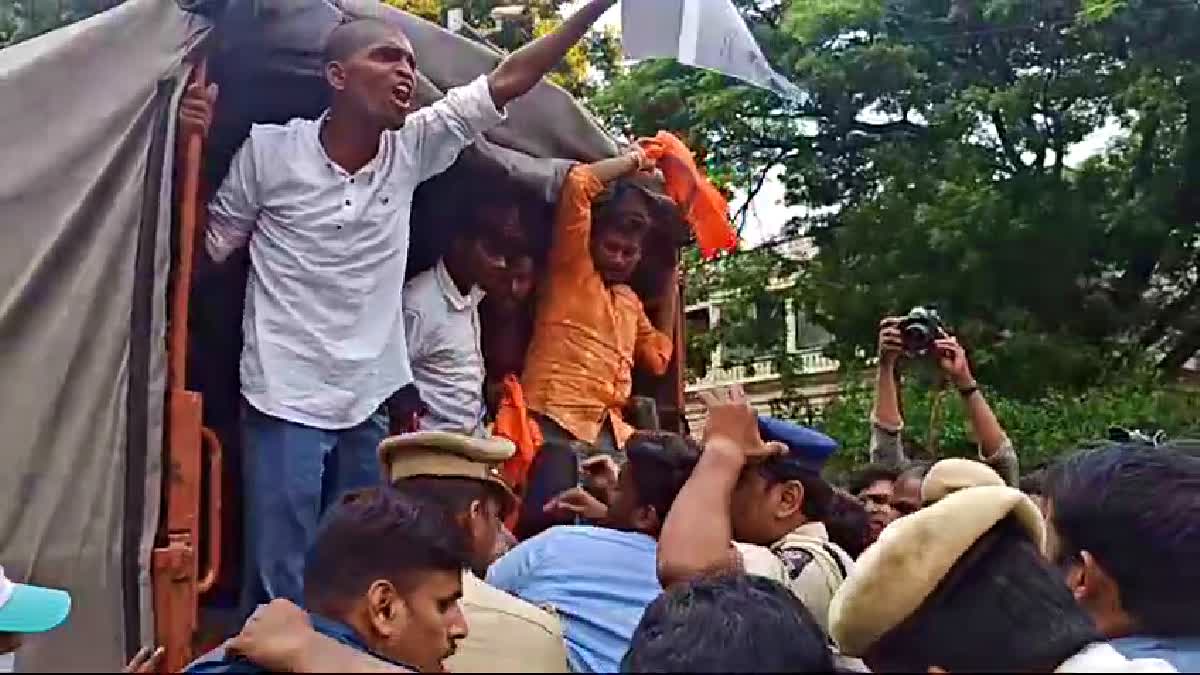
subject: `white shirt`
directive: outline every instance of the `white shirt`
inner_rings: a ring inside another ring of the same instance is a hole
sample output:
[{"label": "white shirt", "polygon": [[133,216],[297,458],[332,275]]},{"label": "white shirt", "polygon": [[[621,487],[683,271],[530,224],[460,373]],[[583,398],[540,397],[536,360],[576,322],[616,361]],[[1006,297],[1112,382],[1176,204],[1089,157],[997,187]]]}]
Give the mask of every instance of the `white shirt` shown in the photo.
[{"label": "white shirt", "polygon": [[404,314],[413,380],[429,412],[419,420],[421,430],[436,430],[478,435],[483,432],[485,367],[482,353],[479,306],[485,294],[477,285],[465,297],[450,276],[442,260],[435,267],[413,278],[403,289]]},{"label": "white shirt", "polygon": [[251,264],[243,322],[244,343],[240,370],[243,396],[259,411],[288,421],[324,429],[347,429],[363,422],[395,391],[412,381],[406,348],[401,294],[408,254],[412,197],[417,184],[446,170],[477,135],[503,121],[503,113],[496,110],[485,77],[450,91],[443,99],[410,115],[401,129],[383,133],[377,157],[352,176],[328,158],[318,137],[322,121],[294,120],[284,126],[256,125],[233,161],[228,176],[211,203],[207,249],[218,263],[249,240]]},{"label": "white shirt", "polygon": [[1055,672],[1060,673],[1173,673],[1178,671],[1167,662],[1159,659],[1128,659],[1107,643],[1092,643],[1062,664]]}]

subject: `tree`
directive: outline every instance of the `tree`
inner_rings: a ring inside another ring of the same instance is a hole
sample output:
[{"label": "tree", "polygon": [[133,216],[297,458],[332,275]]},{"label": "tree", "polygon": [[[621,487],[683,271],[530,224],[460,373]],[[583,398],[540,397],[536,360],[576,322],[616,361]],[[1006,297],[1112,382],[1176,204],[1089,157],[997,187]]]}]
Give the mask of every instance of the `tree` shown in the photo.
[{"label": "tree", "polygon": [[[460,7],[464,10],[464,19],[469,25],[482,32],[493,45],[509,51],[553,30],[562,21],[560,13],[567,0],[408,0],[382,0],[386,3],[435,22],[444,23],[447,8]],[[615,36],[602,32],[594,32],[569,51],[562,64],[551,73],[551,80],[577,96],[588,96],[597,88],[593,76],[593,62],[604,68],[616,61]],[[503,6],[524,6],[520,15],[498,24],[491,14],[494,9]]]},{"label": "tree", "polygon": [[[1200,348],[1200,197],[1196,177],[1200,168],[1199,7],[1176,0],[852,0],[794,0],[782,3],[738,0],[771,61],[812,95],[805,104],[791,104],[722,77],[661,60],[642,64],[617,78],[594,102],[614,125],[638,136],[664,128],[683,131],[718,180],[753,191],[767,171],[781,165],[789,202],[815,207],[820,215],[790,224],[787,234],[811,239],[818,253],[799,268],[787,256],[761,254],[761,272],[748,278],[736,264],[738,289],[717,279],[701,281],[744,296],[764,291],[766,280],[795,272],[799,281],[788,293],[836,337],[829,349],[842,362],[859,362],[872,351],[877,320],[919,304],[935,303],[969,346],[981,377],[1007,394],[1036,401],[1052,390],[1077,391],[1103,382],[1105,374],[1149,358],[1171,373]],[[1068,151],[1106,125],[1115,131],[1094,157],[1072,167]]]},{"label": "tree", "polygon": [[0,0],[0,49],[113,7],[122,0]]}]

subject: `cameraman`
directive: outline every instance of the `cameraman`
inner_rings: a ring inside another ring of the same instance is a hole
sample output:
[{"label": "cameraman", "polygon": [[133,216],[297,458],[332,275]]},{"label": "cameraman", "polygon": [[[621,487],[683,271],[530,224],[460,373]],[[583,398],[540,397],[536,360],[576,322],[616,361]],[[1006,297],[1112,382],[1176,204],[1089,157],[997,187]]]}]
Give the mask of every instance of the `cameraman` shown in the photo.
[{"label": "cameraman", "polygon": [[[954,337],[942,332],[940,338],[934,341],[934,358],[943,375],[958,391],[966,406],[969,423],[980,448],[980,460],[992,467],[1009,485],[1016,486],[1019,475],[1018,458],[1012,444],[987,403],[973,375],[964,349]],[[879,359],[874,406],[871,415],[872,431],[870,445],[871,462],[900,466],[906,463],[901,434],[904,424],[900,411],[896,372],[896,366],[905,353],[900,318],[890,317],[882,320],[879,336]]]}]

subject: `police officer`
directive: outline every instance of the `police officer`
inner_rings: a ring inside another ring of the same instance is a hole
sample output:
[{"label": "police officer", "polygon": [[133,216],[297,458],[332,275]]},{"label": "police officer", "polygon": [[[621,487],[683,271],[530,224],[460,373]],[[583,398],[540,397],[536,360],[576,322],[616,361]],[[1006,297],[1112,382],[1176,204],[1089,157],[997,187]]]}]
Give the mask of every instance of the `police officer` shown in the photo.
[{"label": "police officer", "polygon": [[836,449],[836,442],[820,433],[779,420],[756,416],[738,386],[702,394],[708,413],[700,461],[674,503],[660,536],[659,557],[660,580],[664,586],[705,574],[733,570],[770,577],[784,584],[807,606],[823,629],[828,627],[828,609],[831,598],[853,567],[853,559],[830,540],[823,521],[833,497],[833,488],[821,475],[825,462]]},{"label": "police officer", "polygon": [[473,554],[473,571],[464,574],[462,606],[469,628],[468,636],[459,643],[456,654],[445,662],[451,673],[528,672],[567,672],[567,657],[561,621],[553,614],[492,587],[481,580],[495,556],[504,518],[514,504],[514,497],[500,475],[499,466],[516,451],[511,442],[501,438],[480,439],[453,433],[432,431],[407,434],[386,439],[380,446],[380,456],[392,484],[403,493],[443,502],[470,537]]}]

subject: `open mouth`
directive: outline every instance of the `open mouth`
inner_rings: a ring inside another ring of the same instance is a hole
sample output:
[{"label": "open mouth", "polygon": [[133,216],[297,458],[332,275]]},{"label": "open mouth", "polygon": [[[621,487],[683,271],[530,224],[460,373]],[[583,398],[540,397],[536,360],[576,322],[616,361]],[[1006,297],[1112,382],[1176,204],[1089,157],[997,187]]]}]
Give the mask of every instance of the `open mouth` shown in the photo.
[{"label": "open mouth", "polygon": [[412,90],[413,86],[411,83],[401,83],[392,88],[392,96],[393,102],[396,106],[404,109],[408,108],[411,101]]}]

